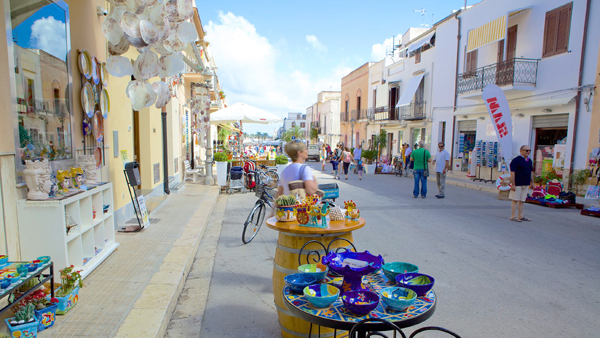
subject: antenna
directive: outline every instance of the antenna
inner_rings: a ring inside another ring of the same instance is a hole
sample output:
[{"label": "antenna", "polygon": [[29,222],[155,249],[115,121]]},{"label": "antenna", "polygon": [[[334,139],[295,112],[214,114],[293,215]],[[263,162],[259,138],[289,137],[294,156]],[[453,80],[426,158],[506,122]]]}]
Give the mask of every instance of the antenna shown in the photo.
[{"label": "antenna", "polygon": [[419,15],[423,17],[423,21],[420,25],[420,26],[425,27],[429,27],[429,25],[425,23],[425,21],[426,9],[423,8],[419,10],[413,10],[413,12],[421,14]]}]

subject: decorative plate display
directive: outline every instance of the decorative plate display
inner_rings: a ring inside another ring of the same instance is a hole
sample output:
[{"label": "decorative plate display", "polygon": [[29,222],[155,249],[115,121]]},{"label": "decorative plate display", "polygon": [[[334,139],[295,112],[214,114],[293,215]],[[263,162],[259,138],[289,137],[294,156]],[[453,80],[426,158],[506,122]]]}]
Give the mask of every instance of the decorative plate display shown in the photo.
[{"label": "decorative plate display", "polygon": [[100,107],[102,114],[103,118],[105,119],[107,118],[110,111],[110,99],[108,93],[106,89],[102,89],[101,93],[100,94]]},{"label": "decorative plate display", "polygon": [[86,79],[90,79],[92,76],[92,61],[90,56],[88,52],[84,50],[80,52],[78,60],[78,64],[81,74],[83,74]]},{"label": "decorative plate display", "polygon": [[103,86],[105,87],[108,85],[109,75],[109,74],[106,68],[106,62],[102,62],[100,68],[101,81]]},{"label": "decorative plate display", "polygon": [[103,141],[103,120],[102,115],[100,111],[96,111],[96,112],[93,117],[92,121],[93,125],[93,134],[98,143]]},{"label": "decorative plate display", "polygon": [[81,93],[81,103],[83,111],[90,119],[94,114],[94,96],[93,89],[90,83],[86,83],[83,87]]},{"label": "decorative plate display", "polygon": [[101,148],[96,148],[94,155],[96,162],[96,167],[99,168],[102,166],[102,152]]},{"label": "decorative plate display", "polygon": [[86,118],[84,118],[83,121],[83,135],[86,136],[91,134],[92,132],[92,128],[90,124],[90,121]]},{"label": "decorative plate display", "polygon": [[101,71],[100,68],[98,61],[95,56],[93,56],[91,61],[92,67],[92,79],[94,83],[96,85],[100,83],[100,76],[101,78],[100,71]]}]

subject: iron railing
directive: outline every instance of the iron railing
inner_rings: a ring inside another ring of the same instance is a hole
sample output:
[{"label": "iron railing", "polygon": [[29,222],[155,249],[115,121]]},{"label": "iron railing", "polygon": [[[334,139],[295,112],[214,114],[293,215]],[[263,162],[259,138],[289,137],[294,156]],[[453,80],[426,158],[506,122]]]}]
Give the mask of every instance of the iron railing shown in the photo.
[{"label": "iron railing", "polygon": [[479,68],[472,72],[463,73],[458,75],[458,81],[457,94],[462,94],[475,91],[481,91],[489,84],[495,84],[499,86],[521,84],[531,84],[536,85],[538,64],[538,59],[516,58],[509,60]]},{"label": "iron railing", "polygon": [[409,105],[396,108],[396,116],[400,116],[402,120],[417,120],[426,118],[426,101],[414,102],[414,101]]},{"label": "iron railing", "polygon": [[367,110],[365,109],[361,109],[357,112],[358,116],[358,119],[367,119]]},{"label": "iron railing", "polygon": [[374,116],[374,120],[377,121],[384,121],[389,120],[396,114],[392,114],[392,113],[388,107],[389,106],[381,106],[383,107],[379,107],[375,108]]}]

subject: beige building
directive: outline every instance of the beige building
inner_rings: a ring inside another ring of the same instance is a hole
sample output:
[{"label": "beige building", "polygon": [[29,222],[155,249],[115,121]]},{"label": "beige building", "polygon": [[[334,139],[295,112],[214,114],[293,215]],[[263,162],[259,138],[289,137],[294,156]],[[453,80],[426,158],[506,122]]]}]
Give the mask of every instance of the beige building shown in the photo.
[{"label": "beige building", "polygon": [[364,147],[370,146],[368,142],[366,130],[368,121],[367,116],[369,81],[369,69],[372,63],[368,62],[354,70],[349,74],[342,78],[341,89],[341,109],[340,118],[341,124],[340,131],[341,137],[340,141],[349,148],[353,148],[360,144]]}]

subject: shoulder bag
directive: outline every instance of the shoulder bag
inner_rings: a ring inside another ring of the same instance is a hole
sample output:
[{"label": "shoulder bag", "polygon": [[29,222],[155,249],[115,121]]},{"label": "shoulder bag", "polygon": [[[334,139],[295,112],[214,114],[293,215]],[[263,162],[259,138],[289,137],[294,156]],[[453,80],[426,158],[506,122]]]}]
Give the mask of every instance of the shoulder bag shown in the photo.
[{"label": "shoulder bag", "polygon": [[[306,165],[302,164],[299,174],[299,179],[288,183],[288,187],[290,192],[290,195],[295,197],[298,201],[302,201],[307,194],[305,190],[305,183],[303,179],[305,168],[306,170]],[[324,192],[320,190],[317,190],[316,194],[322,197],[324,194]]]},{"label": "shoulder bag", "polygon": [[424,148],[423,157],[424,164],[425,170],[424,168],[423,175],[424,177],[428,177],[429,175],[428,162],[426,160],[426,154],[427,150],[425,149]]}]

